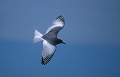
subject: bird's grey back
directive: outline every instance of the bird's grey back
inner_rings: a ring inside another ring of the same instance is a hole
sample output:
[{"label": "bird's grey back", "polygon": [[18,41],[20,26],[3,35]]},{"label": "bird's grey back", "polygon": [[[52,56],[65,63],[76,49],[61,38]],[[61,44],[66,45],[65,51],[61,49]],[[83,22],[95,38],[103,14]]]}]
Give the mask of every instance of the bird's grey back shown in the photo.
[{"label": "bird's grey back", "polygon": [[46,40],[53,45],[55,45],[55,41],[57,40],[57,36],[58,32],[63,28],[61,27],[56,27],[51,30],[46,34],[42,37],[42,38]]}]

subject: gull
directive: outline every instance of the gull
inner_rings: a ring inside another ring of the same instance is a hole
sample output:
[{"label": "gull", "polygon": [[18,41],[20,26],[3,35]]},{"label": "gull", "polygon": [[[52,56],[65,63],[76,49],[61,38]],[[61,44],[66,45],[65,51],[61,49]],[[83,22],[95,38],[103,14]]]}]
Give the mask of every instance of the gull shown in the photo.
[{"label": "gull", "polygon": [[64,17],[60,15],[60,16],[55,19],[50,27],[49,27],[44,35],[40,33],[40,32],[35,29],[34,38],[33,40],[36,44],[36,42],[43,41],[43,45],[42,56],[41,64],[45,65],[50,61],[54,54],[56,50],[56,45],[61,44],[65,44],[62,40],[57,38],[58,32],[63,28],[65,23],[64,18]]}]

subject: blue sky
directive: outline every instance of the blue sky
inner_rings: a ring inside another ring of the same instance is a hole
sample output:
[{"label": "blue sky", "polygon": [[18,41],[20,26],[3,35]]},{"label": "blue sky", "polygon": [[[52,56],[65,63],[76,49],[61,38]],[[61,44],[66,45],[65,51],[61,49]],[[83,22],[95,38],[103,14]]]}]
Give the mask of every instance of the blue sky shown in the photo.
[{"label": "blue sky", "polygon": [[[83,43],[91,43],[114,44],[120,44],[120,29],[119,31],[120,25],[119,27],[120,23],[119,21],[120,19],[119,1],[115,0],[91,0],[93,1],[85,0],[70,0],[62,1],[64,0],[59,1],[53,0],[49,1],[35,0],[20,0],[22,1],[14,0],[0,0],[0,14],[1,16],[0,21],[1,19],[0,28],[0,38],[3,39],[17,41],[31,41],[31,40],[33,37],[33,33],[35,28],[39,30],[40,32],[45,33],[46,29],[50,26],[52,22],[57,16],[62,15],[65,17],[66,25],[65,29],[62,32],[61,30],[60,36],[68,42]],[[72,38],[75,37],[74,39]],[[78,34],[79,32],[79,36]]]},{"label": "blue sky", "polygon": [[[60,77],[62,76],[71,77],[75,76],[80,77],[120,77],[120,56],[119,58],[120,52],[120,4],[119,6],[120,1],[118,0],[58,0],[49,0],[51,1],[43,0],[0,0],[0,63],[0,77],[39,77],[41,76],[46,77],[50,76],[53,77],[55,76]],[[51,25],[54,19],[60,15],[63,15],[65,18],[65,25],[64,29],[61,30],[58,36],[60,38],[64,40],[64,42],[68,45],[59,45],[55,54],[52,59],[48,64],[44,66],[40,64],[41,59],[42,43],[42,42],[35,44],[33,44],[34,29],[36,29],[42,33],[44,34],[45,33],[47,28]]]}]

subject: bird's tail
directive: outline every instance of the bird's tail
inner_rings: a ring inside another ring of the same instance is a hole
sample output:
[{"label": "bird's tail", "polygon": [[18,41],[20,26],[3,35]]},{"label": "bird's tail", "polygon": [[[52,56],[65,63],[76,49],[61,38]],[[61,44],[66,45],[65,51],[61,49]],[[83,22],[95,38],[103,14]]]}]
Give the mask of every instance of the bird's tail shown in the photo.
[{"label": "bird's tail", "polygon": [[33,42],[36,43],[43,40],[42,36],[44,35],[42,34],[38,31],[35,29],[34,37]]}]

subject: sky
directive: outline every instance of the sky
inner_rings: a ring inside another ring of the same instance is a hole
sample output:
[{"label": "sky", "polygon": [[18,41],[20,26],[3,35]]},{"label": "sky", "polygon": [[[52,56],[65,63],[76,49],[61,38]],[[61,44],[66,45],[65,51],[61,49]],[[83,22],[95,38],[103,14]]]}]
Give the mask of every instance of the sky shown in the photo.
[{"label": "sky", "polygon": [[[118,0],[48,0],[0,0],[0,77],[57,77],[74,77],[72,76],[81,77],[120,77],[120,41],[120,1]],[[42,42],[37,43],[35,44],[33,43],[34,31],[36,29],[42,33],[44,34],[49,26],[51,26],[52,23],[54,19],[58,17],[59,15],[63,15],[65,19],[65,26],[59,33],[58,37],[62,39],[67,45],[58,45],[55,54],[50,62],[46,65],[41,65],[41,60]]]}]

